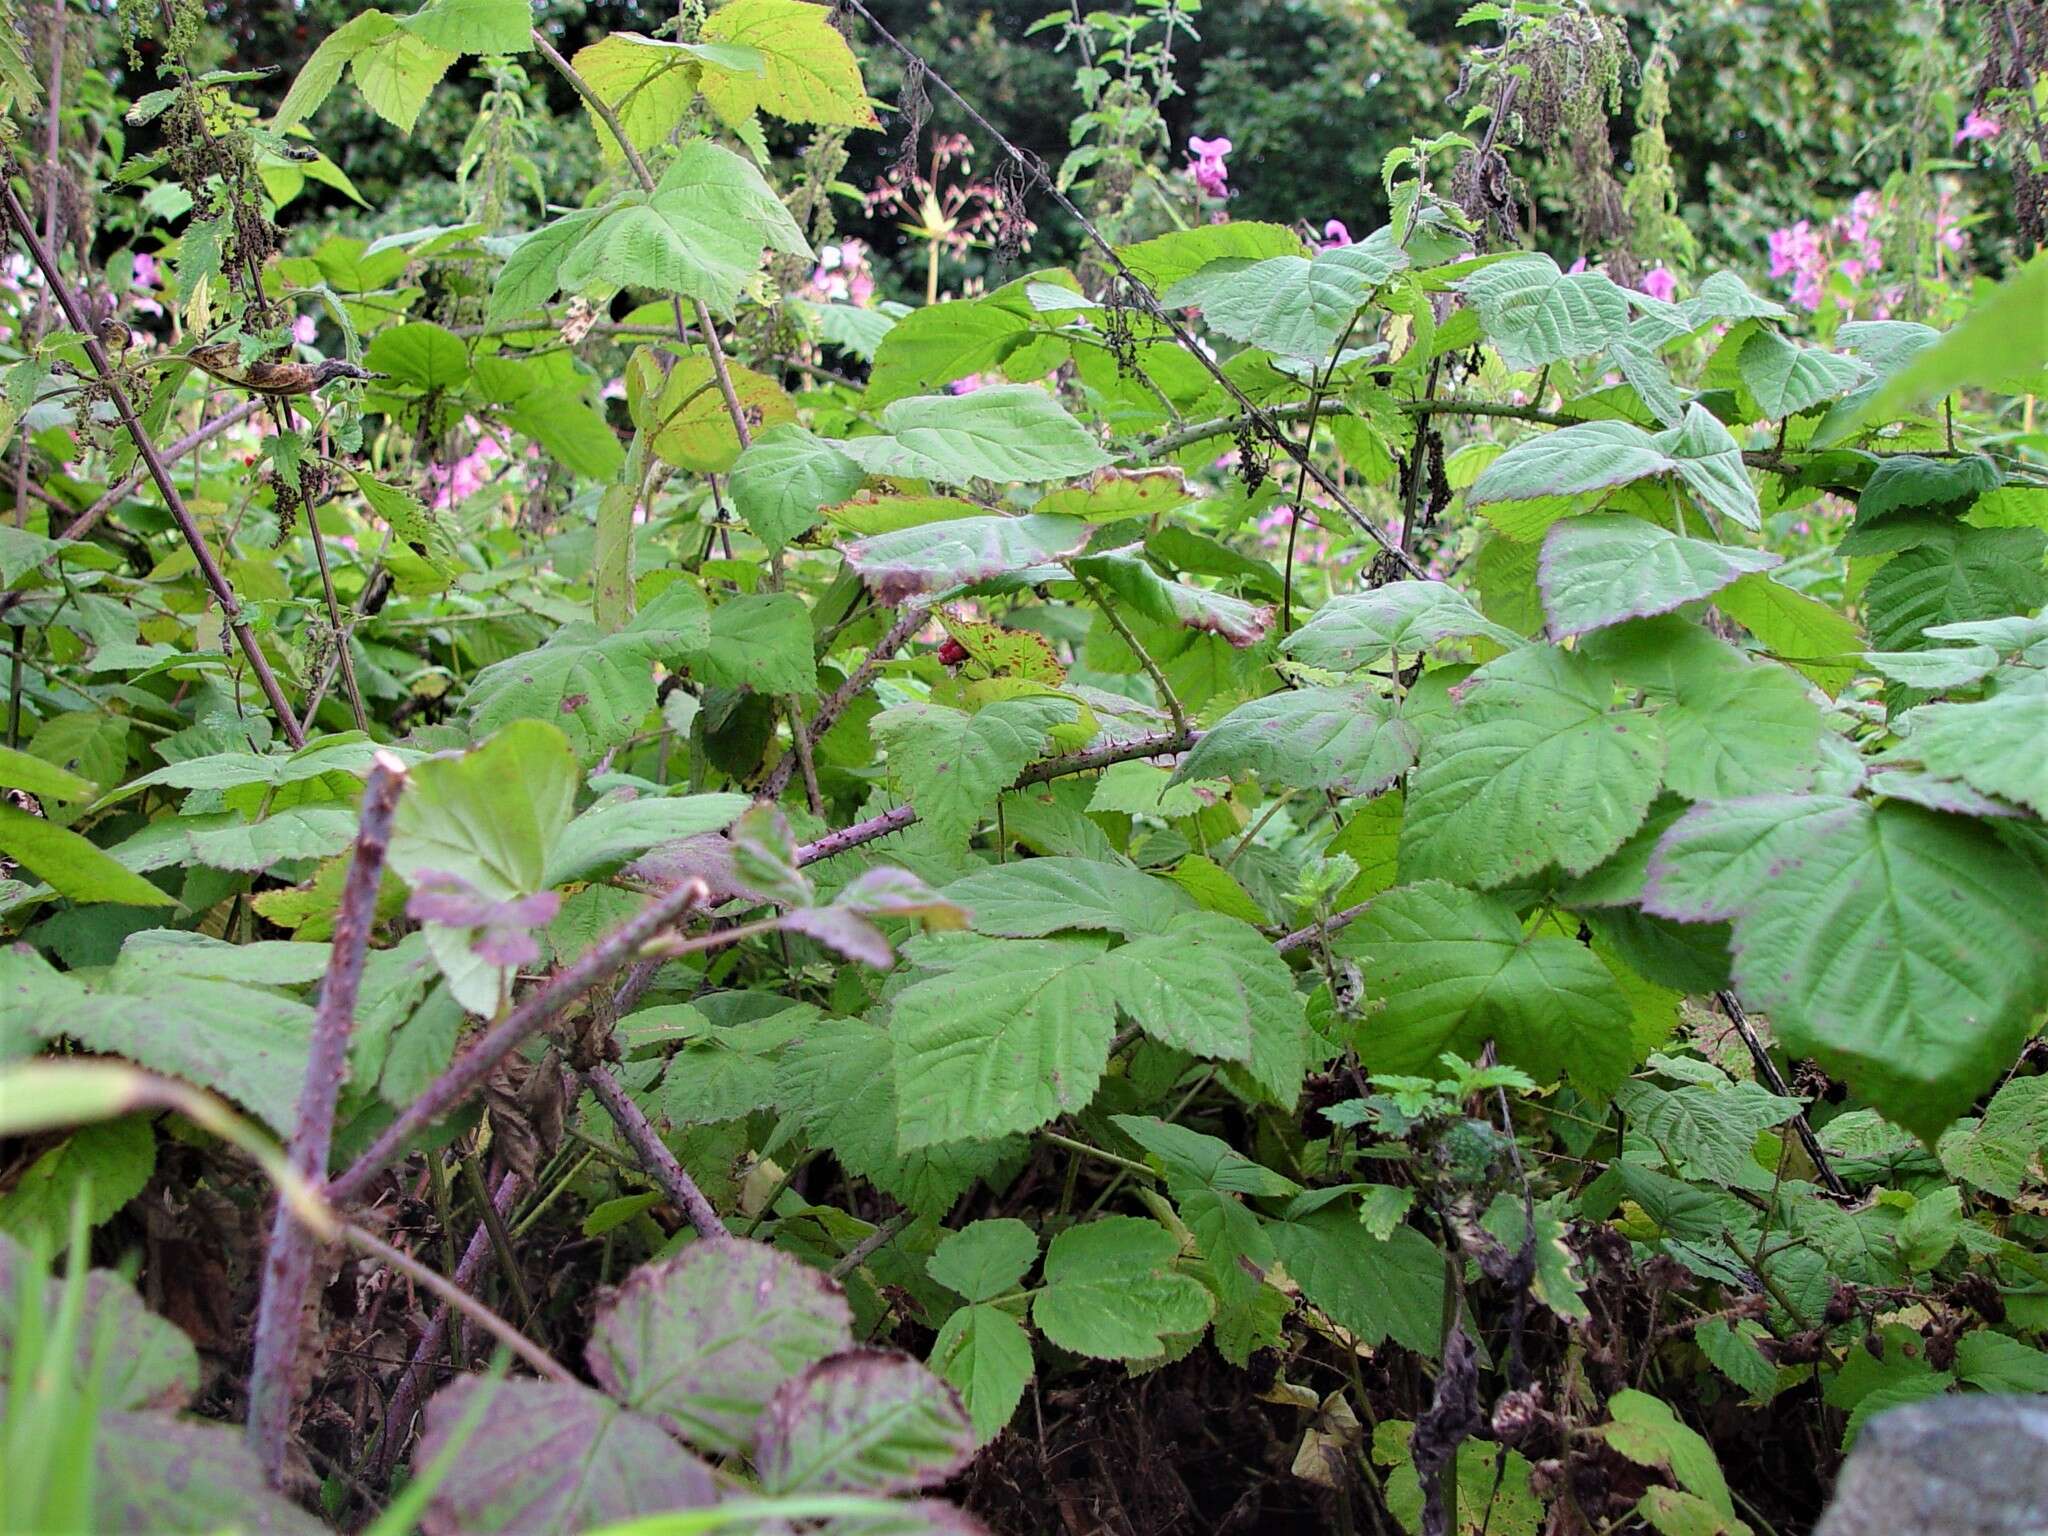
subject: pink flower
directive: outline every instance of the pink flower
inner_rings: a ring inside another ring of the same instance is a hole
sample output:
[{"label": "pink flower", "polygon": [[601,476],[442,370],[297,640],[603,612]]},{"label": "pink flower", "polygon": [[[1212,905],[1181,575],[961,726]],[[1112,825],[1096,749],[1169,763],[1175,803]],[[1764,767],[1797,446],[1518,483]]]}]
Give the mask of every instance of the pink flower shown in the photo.
[{"label": "pink flower", "polygon": [[947,386],[947,393],[957,396],[972,393],[984,387],[989,381],[989,376],[981,373],[973,373],[954,381]]},{"label": "pink flower", "polygon": [[132,259],[131,289],[139,295],[134,301],[136,312],[158,316],[164,313],[163,307],[150,293],[160,285],[161,275],[157,261],[151,254],[137,252]]},{"label": "pink flower", "polygon": [[294,319],[292,331],[295,340],[301,345],[312,346],[317,335],[317,323],[311,316],[301,315]]},{"label": "pink flower", "polygon": [[1588,269],[1585,257],[1581,254],[1570,267],[1566,269],[1567,275],[1583,273]]},{"label": "pink flower", "polygon": [[1958,146],[1971,141],[1987,141],[1996,137],[2003,131],[1999,121],[1981,112],[1973,110],[1966,115],[1962,125],[1954,136],[1954,144]]},{"label": "pink flower", "polygon": [[1640,291],[1652,298],[1664,302],[1674,301],[1676,290],[1676,279],[1674,274],[1660,264],[1644,274],[1640,284]]},{"label": "pink flower", "polygon": [[1206,139],[1191,135],[1188,152],[1190,157],[1189,172],[1204,193],[1217,198],[1228,198],[1227,169],[1224,158],[1233,150],[1233,142],[1226,138]]},{"label": "pink flower", "polygon": [[1341,220],[1333,218],[1325,222],[1323,233],[1324,237],[1323,244],[1325,249],[1347,246],[1353,243],[1347,227]]}]

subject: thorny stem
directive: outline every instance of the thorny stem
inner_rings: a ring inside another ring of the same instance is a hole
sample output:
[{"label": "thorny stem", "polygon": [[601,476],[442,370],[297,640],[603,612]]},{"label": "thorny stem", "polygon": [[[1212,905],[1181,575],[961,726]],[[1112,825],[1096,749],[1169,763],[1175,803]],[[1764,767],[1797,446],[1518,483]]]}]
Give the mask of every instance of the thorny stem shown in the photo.
[{"label": "thorny stem", "polygon": [[829,1273],[834,1280],[841,1280],[858,1268],[869,1258],[886,1246],[914,1220],[914,1214],[906,1210],[898,1212],[884,1222],[833,1265]]},{"label": "thorny stem", "polygon": [[213,555],[98,338],[92,330],[76,296],[64,280],[53,255],[36,234],[11,184],[0,178],[0,201],[64,312],[69,326],[80,333],[81,343],[120,418],[180,530],[281,727],[294,751],[305,744],[298,722],[241,611],[232,588]]},{"label": "thorny stem", "polygon": [[[406,1438],[405,1433],[425,1389],[425,1379],[448,1340],[452,1309],[442,1306],[434,1314],[393,1391],[375,1451],[378,1475],[387,1477]],[[483,1276],[485,1265],[495,1252],[487,1227],[480,1222],[453,1273],[453,1284],[466,1291],[473,1290]],[[520,1192],[522,1179],[508,1170],[500,1180],[492,1203],[501,1217],[509,1213]]]},{"label": "thorny stem", "polygon": [[[1068,775],[1107,767],[1121,762],[1177,754],[1191,748],[1202,733],[1190,729],[1156,734],[1043,760],[1023,771],[1009,788],[1016,789]],[[798,868],[826,859],[908,827],[918,820],[915,806],[905,804],[796,848],[795,862]]]},{"label": "thorny stem", "polygon": [[664,892],[632,919],[614,929],[481,1036],[414,1101],[327,1191],[330,1200],[340,1206],[360,1198],[378,1173],[403,1154],[409,1144],[424,1128],[474,1094],[507,1055],[590,989],[640,953],[642,946],[710,896],[704,882],[690,879]]},{"label": "thorny stem", "polygon": [[[344,1077],[356,1002],[395,810],[406,779],[406,767],[393,756],[379,752],[365,784],[353,859],[347,873],[334,929],[330,959],[313,1022],[308,1059],[287,1154],[291,1166],[310,1184],[325,1178],[331,1147],[337,1097]],[[292,1401],[291,1390],[317,1241],[281,1200],[273,1215],[256,1323],[248,1425],[260,1462],[273,1485],[282,1483]]]},{"label": "thorny stem", "polygon": [[1349,925],[1366,911],[1371,902],[1363,902],[1335,913],[1321,920],[1289,933],[1274,943],[1275,950],[1284,954]]},{"label": "thorny stem", "polygon": [[343,1237],[351,1245],[389,1264],[496,1337],[543,1377],[560,1384],[575,1385],[575,1377],[499,1315],[447,1279],[354,1223],[343,1223]]},{"label": "thorny stem", "polygon": [[1384,549],[1410,574],[1422,578],[1427,574],[1358,509],[1326,473],[1313,464],[1311,456],[1282,432],[1273,418],[1246,395],[1218,361],[1202,348],[1185,326],[1129,268],[1095,223],[1062,191],[1040,162],[1007,139],[935,69],[884,27],[861,0],[843,0],[847,7],[863,16],[878,37],[906,59],[921,65],[926,79],[937,85],[986,136],[1021,170],[1029,183],[1044,191],[1078,225],[1101,254],[1109,268],[1124,279],[1141,308],[1163,325],[1239,406],[1252,423],[1302,468],[1363,533]]},{"label": "thorny stem", "polygon": [[[1741,1037],[1759,1073],[1774,1093],[1786,1099],[1794,1096],[1749,1021],[1745,1009],[1730,990],[1722,989],[1715,993],[1717,1004]],[[1845,1198],[1851,1193],[1832,1166],[1802,1105],[1792,1121],[1795,1133],[1831,1193]]]},{"label": "thorny stem", "polygon": [[721,1243],[731,1241],[730,1233],[698,1186],[663,1142],[642,1109],[607,1068],[599,1064],[582,1073],[582,1079],[610,1115],[647,1172],[671,1202],[684,1213],[701,1238]]},{"label": "thorny stem", "polygon": [[[823,736],[852,702],[863,692],[879,670],[929,619],[929,608],[913,604],[906,606],[856,669],[837,690],[823,702],[810,723],[810,739],[815,740]],[[762,786],[761,796],[771,801],[779,799],[787,785],[796,761],[792,755],[778,763]]]},{"label": "thorny stem", "polygon": [[1185,735],[1189,727],[1184,709],[1161,668],[1113,605],[1108,601],[1099,584],[1069,564],[1068,568],[1119,637],[1134,654],[1159,694],[1174,723],[1176,733]]}]

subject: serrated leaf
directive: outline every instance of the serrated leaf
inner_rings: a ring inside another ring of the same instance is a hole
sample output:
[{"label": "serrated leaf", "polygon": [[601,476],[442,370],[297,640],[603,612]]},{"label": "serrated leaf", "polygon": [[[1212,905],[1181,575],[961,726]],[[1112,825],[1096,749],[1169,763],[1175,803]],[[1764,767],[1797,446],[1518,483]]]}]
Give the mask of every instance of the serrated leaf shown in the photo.
[{"label": "serrated leaf", "polygon": [[978,1220],[942,1240],[925,1267],[931,1278],[972,1302],[990,1301],[1016,1287],[1038,1256],[1039,1238],[1024,1222],[1012,1218]]},{"label": "serrated leaf", "polygon": [[1653,718],[1638,710],[1612,711],[1613,687],[1604,668],[1577,655],[1546,647],[1527,647],[1486,665],[1462,685],[1448,724],[1429,733],[1410,784],[1401,848],[1403,874],[1440,876],[1491,888],[1535,873],[1550,864],[1581,874],[1612,853],[1641,822],[1661,781],[1666,746]]},{"label": "serrated leaf", "polygon": [[892,402],[879,416],[883,435],[846,440],[840,446],[871,473],[927,479],[954,485],[975,479],[1031,484],[1082,475],[1107,466],[1110,461],[1091,433],[1044,390],[1030,385],[992,385],[965,395],[922,395]]},{"label": "serrated leaf", "polygon": [[1047,1250],[1042,1287],[1033,1300],[1032,1318],[1047,1339],[1062,1349],[1094,1359],[1146,1359],[1163,1353],[1166,1335],[1193,1333],[1207,1324],[1213,1308],[1211,1295],[1199,1281],[1172,1271],[1179,1247],[1172,1233],[1154,1222],[1127,1216],[1110,1216],[1067,1229],[1053,1239]]},{"label": "serrated leaf", "polygon": [[943,302],[914,310],[891,327],[876,349],[865,396],[872,409],[934,389],[967,377],[996,370],[1006,356],[1033,332],[1030,318],[1008,305],[984,299]]},{"label": "serrated leaf", "polygon": [[943,899],[967,909],[975,932],[1010,937],[1041,937],[1066,929],[1108,930],[1130,936],[1167,933],[1192,904],[1175,886],[1128,867],[1077,857],[1044,857],[1008,862],[953,882],[943,889]]},{"label": "serrated leaf", "polygon": [[[720,473],[732,469],[743,451],[730,409],[710,358],[695,354],[676,360],[657,397],[648,406],[647,442],[659,459],[672,466],[701,474]],[[727,363],[726,375],[750,432],[793,424],[796,404],[776,381],[736,363]]]},{"label": "serrated leaf", "polygon": [[752,533],[773,549],[788,544],[820,523],[823,508],[842,502],[860,488],[866,473],[839,449],[797,425],[785,423],[758,434],[733,466],[730,487],[734,505]]},{"label": "serrated leaf", "polygon": [[1463,593],[1443,582],[1404,579],[1358,594],[1334,596],[1282,643],[1282,649],[1306,666],[1343,671],[1376,668],[1394,656],[1419,654],[1444,639],[1480,636],[1510,648],[1521,645],[1523,637],[1483,617]]},{"label": "serrated leaf", "polygon": [[930,1356],[930,1367],[960,1392],[969,1410],[975,1441],[985,1445],[1010,1423],[1034,1370],[1031,1343],[1021,1324],[1010,1313],[993,1306],[977,1304],[961,1307],[948,1316],[934,1340]]},{"label": "serrated leaf", "polygon": [[1385,1241],[1373,1237],[1351,1212],[1332,1205],[1295,1220],[1264,1224],[1288,1275],[1312,1304],[1364,1344],[1377,1345],[1390,1338],[1426,1357],[1436,1357],[1440,1347],[1444,1262],[1434,1246],[1413,1227],[1397,1227]]},{"label": "serrated leaf", "polygon": [[880,126],[866,98],[859,65],[845,38],[832,26],[826,8],[793,0],[735,0],[707,17],[701,34],[707,42],[748,47],[758,52],[763,65],[758,73],[707,68],[701,87],[706,99],[727,123],[738,123],[760,109],[792,122],[858,128]]},{"label": "serrated leaf", "polygon": [[934,1487],[959,1472],[973,1455],[976,1437],[960,1396],[919,1362],[891,1351],[863,1348],[842,1353],[811,1366],[778,1389],[762,1413],[753,1458],[768,1493],[853,1490],[881,1495]]},{"label": "serrated leaf", "polygon": [[1876,806],[1837,797],[1776,795],[1699,806],[1672,827],[1653,856],[1645,909],[1685,922],[1733,918],[1735,989],[1748,1005],[1768,1012],[1789,1050],[1813,1055],[1890,1117],[1931,1142],[2018,1052],[2048,982],[2048,940],[2023,915],[2048,900],[2048,877],[1978,824],[1892,800]]},{"label": "serrated leaf", "polygon": [[1864,648],[1862,638],[1852,621],[1827,604],[1761,574],[1742,577],[1714,595],[1714,607],[1747,630],[1768,651],[1833,695],[1855,677],[1855,656]]},{"label": "serrated leaf", "polygon": [[693,1444],[720,1455],[744,1451],[752,1443],[755,1421],[778,1387],[814,1362],[851,1347],[850,1314],[839,1286],[822,1273],[763,1243],[699,1243],[671,1259],[638,1268],[598,1317],[585,1357],[603,1388]]},{"label": "serrated leaf", "polygon": [[1176,768],[1172,783],[1256,773],[1265,788],[1326,790],[1345,795],[1371,795],[1386,787],[1413,763],[1421,733],[1399,713],[1395,702],[1367,687],[1313,687],[1284,691],[1238,706],[1207,731]]},{"label": "serrated leaf", "polygon": [[1745,574],[1766,570],[1781,563],[1779,555],[1684,537],[1639,518],[1617,514],[1592,514],[1556,522],[1545,537],[1538,576],[1552,633],[1560,638],[1584,633],[1629,619],[1668,612],[1716,592]]},{"label": "serrated leaf", "polygon": [[1093,529],[1078,520],[1039,514],[1016,517],[976,516],[950,519],[881,533],[843,545],[846,563],[862,577],[881,603],[895,605],[920,594],[942,592],[1065,559],[1083,549]]},{"label": "serrated leaf", "polygon": [[495,1380],[467,1375],[438,1393],[427,1406],[425,1428],[416,1457],[416,1468],[431,1466],[451,1443],[478,1394],[490,1393],[480,1420],[448,1462],[428,1505],[423,1528],[433,1536],[480,1531],[527,1533],[531,1536],[565,1536],[630,1517],[707,1507],[721,1497],[712,1469],[677,1446],[655,1419],[627,1409],[598,1392],[577,1384],[528,1380]]},{"label": "serrated leaf", "polygon": [[1527,252],[1494,262],[1467,276],[1453,285],[1477,309],[1483,330],[1510,368],[1524,370],[1597,353],[1626,332],[1629,320],[1627,300],[1622,290],[1602,272],[1563,273],[1549,256]]},{"label": "serrated leaf", "polygon": [[469,350],[458,336],[438,325],[423,321],[404,323],[379,332],[363,355],[364,366],[389,375],[394,381],[425,391],[458,389],[470,376]]},{"label": "serrated leaf", "polygon": [[1757,329],[1744,344],[1737,360],[1740,377],[1767,418],[1778,420],[1798,413],[1842,394],[1864,380],[1866,370],[1857,362],[1821,348],[1799,345],[1768,329]]},{"label": "serrated leaf", "polygon": [[808,696],[818,691],[810,612],[794,594],[775,593],[731,598],[711,612],[708,643],[691,657],[691,670],[706,681],[730,687],[745,687],[764,694]]},{"label": "serrated leaf", "polygon": [[[613,112],[631,145],[644,153],[664,143],[684,119],[697,91],[705,51],[698,45],[615,31],[577,51],[571,62],[577,73]],[[625,157],[605,121],[585,103],[585,109],[606,163],[616,166]]]},{"label": "serrated leaf", "polygon": [[425,41],[450,52],[480,54],[517,54],[532,50],[532,12],[524,0],[430,0],[415,13],[402,19],[401,25]]},{"label": "serrated leaf", "polygon": [[869,728],[887,751],[890,775],[916,806],[920,817],[947,838],[964,837],[994,806],[996,798],[1043,750],[1048,731],[1079,718],[1079,708],[1070,700],[1051,697],[1023,697],[996,701],[971,715],[929,704],[900,705],[874,717]]},{"label": "serrated leaf", "polygon": [[1117,1006],[1152,1037],[1192,1054],[1250,1064],[1261,1025],[1276,1032],[1301,1031],[1302,1013],[1286,966],[1262,935],[1245,923],[1213,913],[1187,913],[1174,920],[1164,933],[1125,944],[1103,959],[1103,966]]},{"label": "serrated leaf", "polygon": [[1603,1096],[1613,1091],[1634,1064],[1629,1005],[1611,974],[1585,946],[1553,935],[1527,934],[1508,902],[1436,881],[1427,881],[1386,891],[1332,941],[1336,951],[1359,962],[1369,997],[1383,1005],[1359,1032],[1360,1059],[1376,1071],[1414,1074],[1432,1068],[1445,1050],[1472,1059],[1490,1038],[1506,1063],[1522,1067],[1543,1083],[1568,1075],[1581,1092]]},{"label": "serrated leaf", "polygon": [[542,722],[519,720],[505,726],[481,746],[460,757],[435,759],[418,765],[398,806],[389,855],[390,867],[408,881],[429,870],[458,876],[489,899],[504,900],[545,889],[548,854],[571,819],[580,771],[563,733]]},{"label": "serrated leaf", "polygon": [[2048,533],[2032,528],[1969,530],[1950,549],[1929,545],[1908,549],[1883,563],[1865,588],[1864,603],[1872,648],[1888,652],[1928,649],[1927,630],[1961,621],[1983,621],[2037,610],[2048,598],[2048,577],[2042,570],[2043,553],[2048,550]]},{"label": "serrated leaf", "polygon": [[1263,639],[1273,623],[1274,609],[1187,583],[1166,579],[1138,554],[1141,545],[1128,549],[1071,559],[1070,569],[1100,583],[1130,611],[1154,623],[1215,635],[1241,650],[1250,648]]},{"label": "serrated leaf", "polygon": [[[199,1363],[192,1342],[173,1324],[149,1311],[128,1281],[111,1270],[95,1269],[86,1274],[71,1379],[77,1389],[93,1388],[99,1403],[111,1409],[176,1408],[184,1406],[199,1390]],[[12,1238],[0,1233],[0,1358],[18,1361],[18,1328],[26,1305],[20,1288],[34,1279],[42,1288],[38,1311],[46,1326],[58,1317],[66,1282],[31,1263],[28,1249]],[[152,1136],[148,1121],[131,1119],[81,1129],[71,1140],[116,1126],[139,1127],[146,1140]],[[60,1221],[68,1223],[68,1214],[60,1210]]]},{"label": "serrated leaf", "polygon": [[1921,761],[1930,772],[1963,781],[1983,793],[2026,805],[2048,817],[2048,688],[2039,680],[2006,688],[1979,702],[1934,704],[1911,711],[1898,722],[1907,739],[1903,750]]},{"label": "serrated leaf", "polygon": [[2048,1077],[2015,1077],[1999,1088],[1981,1115],[1959,1121],[1939,1138],[1937,1153],[1944,1169],[1956,1178],[2007,1200],[2019,1200],[2026,1184],[2048,1177],[2043,1158],[2048,1158]]},{"label": "serrated leaf", "polygon": [[104,902],[138,906],[176,906],[176,899],[130,870],[80,834],[5,803],[0,803],[0,852],[40,879],[59,894],[81,902]]}]

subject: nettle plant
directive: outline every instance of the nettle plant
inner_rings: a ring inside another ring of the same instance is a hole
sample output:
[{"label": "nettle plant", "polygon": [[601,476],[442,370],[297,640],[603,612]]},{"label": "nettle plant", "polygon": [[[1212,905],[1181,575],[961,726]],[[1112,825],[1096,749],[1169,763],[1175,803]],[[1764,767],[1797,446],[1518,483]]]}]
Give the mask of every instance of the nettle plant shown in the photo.
[{"label": "nettle plant", "polygon": [[[5,205],[24,267],[7,381],[18,517],[0,532],[12,675],[0,887],[0,1130],[37,1138],[0,1211],[17,1234],[113,1224],[145,1188],[253,1212],[280,1185],[266,1241],[220,1261],[256,1303],[254,1337],[224,1341],[249,1436],[189,1419],[193,1346],[115,1280],[78,1292],[140,1342],[118,1381],[84,1363],[63,1413],[103,1492],[172,1529],[315,1527],[280,1495],[304,1445],[338,1517],[420,1443],[392,1528],[549,1533],[688,1510],[632,1529],[972,1530],[929,1492],[1004,1432],[1034,1382],[1217,1352],[1295,1422],[1297,1478],[1419,1530],[1747,1532],[1769,1490],[1732,1487],[1695,1423],[1706,1404],[1812,1416],[1829,1451],[1878,1409],[1944,1391],[2048,1388],[2042,1187],[2048,1096],[2030,1049],[2048,1003],[2048,487],[1996,403],[2039,386],[2048,267],[2036,260],[1944,334],[1908,321],[1844,323],[1826,348],[1732,272],[1666,301],[1486,238],[1445,192],[1495,137],[1426,139],[1389,160],[1390,226],[1326,249],[1274,224],[1198,221],[985,292],[906,311],[810,286],[844,135],[880,127],[852,47],[820,6],[741,0],[562,55],[521,0],[437,0],[413,16],[366,10],[323,43],[267,121],[179,62],[199,12],[172,5],[165,78],[91,168],[133,218],[134,292],[73,266],[17,162]],[[458,67],[488,93],[457,173],[470,222],[362,239],[287,240],[274,223],[312,176],[353,191],[311,135],[342,77],[400,133]],[[337,1432],[312,1344],[339,1247],[424,1287],[411,1362],[368,1422]],[[1099,179],[1146,142],[1171,55],[1129,25],[1083,81]],[[541,188],[524,88],[545,69],[575,88],[601,157],[593,186]],[[521,1237],[567,1212],[602,1265],[522,1276]],[[1009,199],[1079,209],[962,103]],[[0,1274],[19,1317],[78,1308],[12,1246]],[[520,1379],[437,1375],[477,1328],[508,1344]],[[1841,537],[1788,561],[1786,527],[1832,507]],[[16,57],[0,79],[35,124],[39,71]]]}]

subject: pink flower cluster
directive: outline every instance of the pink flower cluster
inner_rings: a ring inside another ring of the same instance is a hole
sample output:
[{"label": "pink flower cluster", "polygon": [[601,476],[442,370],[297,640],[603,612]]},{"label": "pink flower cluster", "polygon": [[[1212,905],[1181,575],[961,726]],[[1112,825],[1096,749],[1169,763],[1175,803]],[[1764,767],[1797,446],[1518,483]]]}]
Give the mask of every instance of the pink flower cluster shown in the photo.
[{"label": "pink flower cluster", "polygon": [[[1660,264],[1643,274],[1635,290],[1661,302],[1673,302],[1677,287],[1676,275]],[[1568,275],[1588,271],[1586,259],[1581,255],[1567,270]]]},{"label": "pink flower cluster", "polygon": [[1189,142],[1189,164],[1186,169],[1203,193],[1220,200],[1229,197],[1228,172],[1225,157],[1232,152],[1233,143],[1227,138],[1206,139],[1191,135]]},{"label": "pink flower cluster", "polygon": [[1987,141],[1997,137],[2002,131],[2002,124],[1996,119],[1973,109],[1967,115],[1954,137],[1956,147],[1968,142]]},{"label": "pink flower cluster", "polygon": [[[1819,225],[1804,219],[1769,233],[1770,276],[1791,281],[1791,302],[1811,313],[1821,308],[1829,277],[1837,271],[1858,290],[1883,276],[1884,226],[1897,212],[1895,205],[1876,191],[1867,189],[1852,199],[1848,210]],[[1942,191],[1936,210],[1934,231],[1939,253],[1963,253],[1969,244],[1947,190]],[[1902,288],[1895,284],[1874,289],[1871,313],[1875,319],[1887,319],[1902,297]]]},{"label": "pink flower cluster", "polygon": [[[430,464],[426,470],[427,481],[435,489],[430,504],[437,509],[448,509],[459,505],[484,487],[493,476],[491,471],[508,456],[505,444],[473,418],[465,418],[464,429],[474,435],[474,444],[469,451],[449,464]],[[530,459],[539,457],[538,445],[529,445],[526,456]]]},{"label": "pink flower cluster", "polygon": [[849,239],[842,242],[824,245],[819,252],[818,262],[804,291],[804,297],[817,302],[839,302],[866,308],[874,302],[876,288],[867,245],[858,239]]}]

